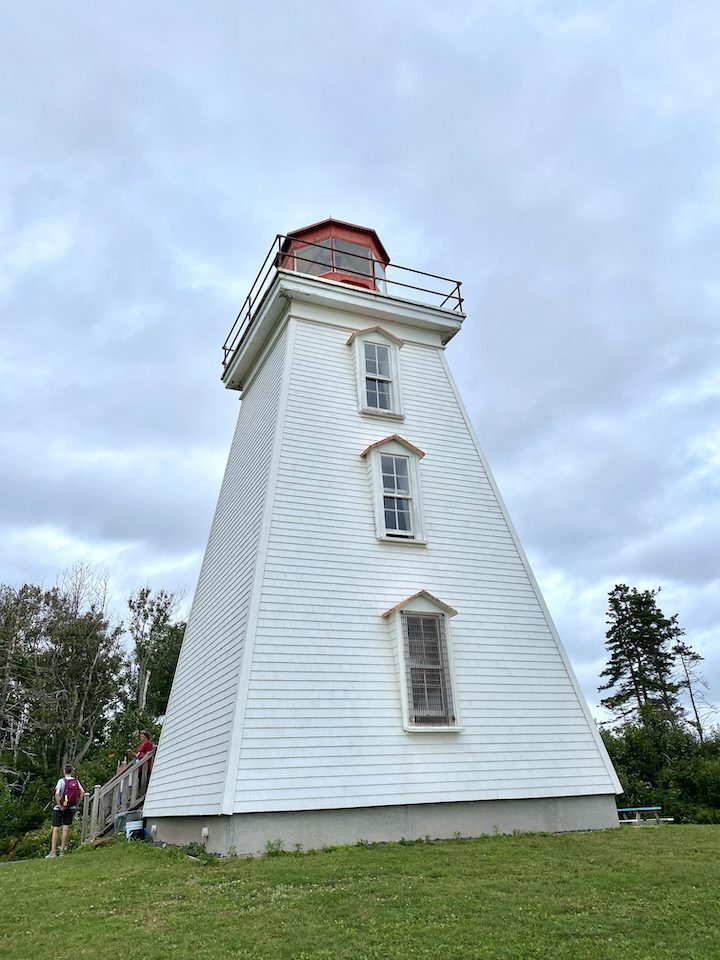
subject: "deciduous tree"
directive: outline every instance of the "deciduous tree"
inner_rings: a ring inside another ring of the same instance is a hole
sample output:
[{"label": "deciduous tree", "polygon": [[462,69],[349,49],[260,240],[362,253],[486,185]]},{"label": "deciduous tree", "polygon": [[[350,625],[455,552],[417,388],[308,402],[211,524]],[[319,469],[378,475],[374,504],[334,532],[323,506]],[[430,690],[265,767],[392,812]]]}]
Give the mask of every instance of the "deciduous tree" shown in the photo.
[{"label": "deciduous tree", "polygon": [[161,589],[154,593],[149,586],[144,586],[131,595],[128,601],[131,617],[128,629],[133,643],[135,700],[137,710],[144,711],[146,707],[152,673],[157,664],[162,663],[168,647],[169,636],[173,631],[172,617],[180,600],[178,595]]}]

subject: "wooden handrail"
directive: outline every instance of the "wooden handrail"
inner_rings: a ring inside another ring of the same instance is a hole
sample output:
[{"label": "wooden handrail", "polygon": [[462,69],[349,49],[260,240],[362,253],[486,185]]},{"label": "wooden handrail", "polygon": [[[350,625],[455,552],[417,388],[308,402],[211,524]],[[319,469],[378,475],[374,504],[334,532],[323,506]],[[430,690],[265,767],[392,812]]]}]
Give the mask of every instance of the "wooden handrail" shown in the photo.
[{"label": "wooden handrail", "polygon": [[152,748],[141,760],[130,763],[125,769],[117,773],[103,785],[96,785],[92,796],[86,794],[82,819],[82,843],[91,842],[113,825],[117,814],[135,809],[143,800],[146,794],[150,778],[156,748]]}]

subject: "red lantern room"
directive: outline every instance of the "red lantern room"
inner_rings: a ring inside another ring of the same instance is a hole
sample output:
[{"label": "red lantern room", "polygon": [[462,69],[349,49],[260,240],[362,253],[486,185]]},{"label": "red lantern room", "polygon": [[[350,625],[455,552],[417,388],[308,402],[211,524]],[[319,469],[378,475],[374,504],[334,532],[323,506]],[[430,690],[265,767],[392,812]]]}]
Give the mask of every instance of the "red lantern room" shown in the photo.
[{"label": "red lantern room", "polygon": [[385,269],[390,259],[374,230],[330,218],[322,221],[289,233],[283,242],[280,266],[284,269],[363,287],[385,293]]}]

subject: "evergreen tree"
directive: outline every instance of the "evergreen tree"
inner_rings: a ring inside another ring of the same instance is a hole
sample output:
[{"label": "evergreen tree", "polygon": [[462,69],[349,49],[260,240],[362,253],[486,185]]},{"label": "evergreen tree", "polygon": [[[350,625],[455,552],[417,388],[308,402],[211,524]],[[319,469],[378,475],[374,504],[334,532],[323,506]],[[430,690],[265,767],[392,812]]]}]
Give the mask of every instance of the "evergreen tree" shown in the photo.
[{"label": "evergreen tree", "polygon": [[607,618],[606,646],[610,655],[606,668],[600,675],[607,680],[598,689],[610,692],[600,703],[615,714],[616,718],[624,721],[641,718],[644,711],[654,708],[676,722],[682,719],[683,712],[677,697],[680,685],[673,680],[674,655],[671,645],[684,633],[677,623],[677,614],[667,619],[658,607],[655,599],[660,590],[639,591],[624,584],[618,584],[610,591]]}]

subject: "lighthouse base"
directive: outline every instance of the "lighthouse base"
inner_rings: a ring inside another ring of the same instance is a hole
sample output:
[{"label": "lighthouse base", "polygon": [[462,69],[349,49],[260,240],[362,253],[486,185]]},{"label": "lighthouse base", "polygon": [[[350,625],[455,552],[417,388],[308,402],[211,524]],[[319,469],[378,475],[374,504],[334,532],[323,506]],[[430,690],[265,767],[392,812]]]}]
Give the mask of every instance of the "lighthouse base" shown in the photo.
[{"label": "lighthouse base", "polygon": [[515,832],[564,832],[606,829],[619,826],[614,795],[456,802],[323,810],[250,813],[221,816],[167,817],[147,818],[146,827],[155,841],[178,845],[201,842],[210,853],[222,855],[261,855],[271,850],[308,850],[343,844],[390,842],[403,840],[468,838],[491,834],[509,834]]}]

